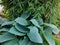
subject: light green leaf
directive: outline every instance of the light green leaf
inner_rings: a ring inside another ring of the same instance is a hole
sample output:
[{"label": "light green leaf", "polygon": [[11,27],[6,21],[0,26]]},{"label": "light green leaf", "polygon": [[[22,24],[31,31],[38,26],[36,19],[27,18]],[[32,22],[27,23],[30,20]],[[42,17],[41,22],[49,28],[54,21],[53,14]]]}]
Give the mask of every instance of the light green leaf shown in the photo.
[{"label": "light green leaf", "polygon": [[23,18],[19,17],[16,19],[14,20],[19,24],[24,26],[28,25],[28,22]]},{"label": "light green leaf", "polygon": [[8,41],[2,44],[5,45],[18,45],[18,39],[14,39],[9,41]]},{"label": "light green leaf", "polygon": [[14,27],[12,27],[9,31],[9,33],[20,36],[24,36],[25,34],[20,32]]},{"label": "light green leaf", "polygon": [[25,19],[27,19],[31,14],[26,12],[22,14],[21,17]]},{"label": "light green leaf", "polygon": [[17,24],[15,24],[15,28],[19,31],[23,33],[28,33],[30,30],[27,28],[21,25]]},{"label": "light green leaf", "polygon": [[41,28],[36,19],[31,19],[30,21],[36,26],[39,28]]},{"label": "light green leaf", "polygon": [[11,34],[7,33],[5,34],[0,36],[0,43],[11,40],[15,38],[15,36]]},{"label": "light green leaf", "polygon": [[49,32],[45,31],[44,33],[44,37],[47,41],[49,45],[55,45],[55,42],[53,37]]},{"label": "light green leaf", "polygon": [[10,22],[5,22],[0,26],[10,25],[14,23],[14,21],[8,21]]},{"label": "light green leaf", "polygon": [[29,38],[32,42],[39,43],[43,43],[42,37],[41,36],[38,32],[38,29],[35,27],[32,26],[27,28],[31,29],[30,30],[29,34],[28,32],[27,34]]},{"label": "light green leaf", "polygon": [[59,30],[55,25],[51,24],[44,23],[44,25],[48,26],[52,28],[52,31],[54,34],[58,34],[59,32]]}]

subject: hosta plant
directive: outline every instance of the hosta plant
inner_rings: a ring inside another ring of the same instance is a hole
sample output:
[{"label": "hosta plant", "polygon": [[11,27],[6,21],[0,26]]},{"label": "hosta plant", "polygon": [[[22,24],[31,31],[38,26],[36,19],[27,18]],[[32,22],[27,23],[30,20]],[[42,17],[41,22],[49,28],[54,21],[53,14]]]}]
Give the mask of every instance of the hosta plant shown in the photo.
[{"label": "hosta plant", "polygon": [[56,45],[55,40],[53,34],[58,34],[59,32],[59,30],[55,25],[46,23],[43,22],[42,18],[37,18],[31,17],[30,18],[31,14],[24,14],[26,15],[22,14],[19,18],[18,16],[14,21],[8,21],[2,24],[1,23],[0,34],[1,32],[0,37],[0,43],[2,43],[2,45]]}]

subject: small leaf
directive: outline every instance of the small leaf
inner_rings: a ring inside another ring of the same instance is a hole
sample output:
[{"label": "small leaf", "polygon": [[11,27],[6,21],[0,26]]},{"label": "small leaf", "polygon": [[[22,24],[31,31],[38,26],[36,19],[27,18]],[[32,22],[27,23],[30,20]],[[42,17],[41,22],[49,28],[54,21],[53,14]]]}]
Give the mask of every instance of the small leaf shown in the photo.
[{"label": "small leaf", "polygon": [[29,25],[28,23],[24,18],[18,17],[15,21],[19,24],[24,26]]},{"label": "small leaf", "polygon": [[20,36],[24,36],[25,34],[20,32],[14,27],[12,27],[9,31],[9,33]]},{"label": "small leaf", "polygon": [[53,37],[49,32],[45,31],[44,34],[44,36],[47,41],[49,45],[55,45],[55,41],[54,41]]},{"label": "small leaf", "polygon": [[8,41],[2,44],[5,45],[18,45],[18,39],[14,39],[9,41]]},{"label": "small leaf", "polygon": [[55,25],[51,24],[44,23],[44,25],[48,26],[52,28],[52,31],[54,34],[58,34],[59,32],[59,30]]},{"label": "small leaf", "polygon": [[31,14],[26,12],[22,14],[21,17],[25,19],[27,19]]},{"label": "small leaf", "polygon": [[31,19],[30,21],[36,26],[39,28],[41,28],[37,21],[35,20],[37,19]]},{"label": "small leaf", "polygon": [[3,35],[0,37],[0,43],[11,40],[15,38],[15,36],[11,34],[7,33]]},{"label": "small leaf", "polygon": [[14,21],[8,21],[10,22],[5,22],[0,26],[10,25],[14,23]]},{"label": "small leaf", "polygon": [[30,30],[27,28],[21,25],[17,24],[15,24],[15,28],[19,31],[23,33],[28,33]]},{"label": "small leaf", "polygon": [[32,42],[39,43],[43,43],[43,42],[42,38],[38,32],[38,29],[35,27],[32,26],[27,28],[31,29],[30,30],[29,34],[28,32],[27,34],[29,38]]}]

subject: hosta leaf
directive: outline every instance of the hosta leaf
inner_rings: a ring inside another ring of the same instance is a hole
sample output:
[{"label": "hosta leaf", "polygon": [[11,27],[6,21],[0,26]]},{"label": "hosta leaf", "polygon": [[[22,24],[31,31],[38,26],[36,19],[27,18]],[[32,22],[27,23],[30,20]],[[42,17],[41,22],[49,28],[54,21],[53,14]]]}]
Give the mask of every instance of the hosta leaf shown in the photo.
[{"label": "hosta leaf", "polygon": [[49,45],[55,45],[55,41],[54,41],[53,37],[49,32],[45,31],[44,33],[44,37],[47,41]]},{"label": "hosta leaf", "polygon": [[28,38],[24,38],[24,39],[19,41],[19,45],[28,45],[28,41],[29,43]]},{"label": "hosta leaf", "polygon": [[18,17],[15,21],[19,24],[24,26],[28,25],[28,23],[24,18]]},{"label": "hosta leaf", "polygon": [[31,19],[30,21],[36,26],[40,28],[41,28],[36,19]]},{"label": "hosta leaf", "polygon": [[23,41],[22,39],[20,39],[19,44],[20,45],[36,45],[27,39],[29,38],[24,37]]},{"label": "hosta leaf", "polygon": [[1,30],[0,28],[0,32],[6,32],[10,30],[11,29],[6,28],[2,28]]},{"label": "hosta leaf", "polygon": [[9,21],[11,22],[5,22],[0,26],[10,25],[14,23],[14,21]]},{"label": "hosta leaf", "polygon": [[0,37],[0,43],[11,40],[15,38],[15,36],[11,34],[7,33],[3,35]]},{"label": "hosta leaf", "polygon": [[32,14],[28,13],[23,13],[21,16],[22,18],[26,19]]},{"label": "hosta leaf", "polygon": [[17,24],[15,24],[15,28],[19,31],[23,33],[26,33],[30,31],[29,29],[21,25]]},{"label": "hosta leaf", "polygon": [[25,34],[20,32],[14,27],[12,27],[9,31],[9,33],[20,36],[24,36]]},{"label": "hosta leaf", "polygon": [[58,34],[59,32],[59,30],[55,25],[51,24],[44,23],[44,25],[51,27],[54,34]]},{"label": "hosta leaf", "polygon": [[38,32],[38,29],[35,27],[32,26],[27,28],[31,29],[29,30],[31,31],[27,34],[29,38],[32,42],[39,43],[43,43],[43,42],[42,38]]},{"label": "hosta leaf", "polygon": [[8,41],[2,44],[5,45],[18,45],[18,39],[14,39],[9,41]]}]

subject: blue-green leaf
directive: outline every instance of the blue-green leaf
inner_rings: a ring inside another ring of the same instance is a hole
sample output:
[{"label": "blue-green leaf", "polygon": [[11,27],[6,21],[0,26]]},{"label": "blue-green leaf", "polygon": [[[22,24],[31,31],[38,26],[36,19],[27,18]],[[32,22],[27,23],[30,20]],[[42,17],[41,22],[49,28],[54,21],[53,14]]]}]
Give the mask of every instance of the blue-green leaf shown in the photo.
[{"label": "blue-green leaf", "polygon": [[16,19],[14,20],[19,24],[24,26],[29,25],[28,22],[23,18],[19,17]]},{"label": "blue-green leaf", "polygon": [[58,34],[59,32],[59,30],[55,25],[51,24],[44,23],[44,25],[45,25],[52,28],[52,32],[55,34]]},{"label": "blue-green leaf", "polygon": [[55,45],[55,42],[53,37],[49,32],[45,31],[44,33],[44,37],[48,43],[50,45]]},{"label": "blue-green leaf", "polygon": [[10,25],[14,23],[14,21],[8,21],[10,22],[5,22],[0,26]]},{"label": "blue-green leaf", "polygon": [[11,34],[7,33],[5,34],[0,36],[0,43],[11,40],[15,38],[15,36]]},{"label": "blue-green leaf", "polygon": [[9,33],[20,36],[24,36],[25,34],[20,32],[14,27],[12,27],[9,31]]},{"label": "blue-green leaf", "polygon": [[30,21],[36,26],[39,28],[41,28],[39,24],[36,19],[31,19]]},{"label": "blue-green leaf", "polygon": [[22,14],[21,17],[25,19],[27,19],[31,14],[26,12]]},{"label": "blue-green leaf", "polygon": [[41,36],[38,32],[38,29],[35,27],[32,26],[28,27],[30,29],[30,32],[27,34],[29,38],[32,42],[39,43],[43,43],[42,37]]},{"label": "blue-green leaf", "polygon": [[28,41],[29,43],[28,38],[25,37],[24,39],[19,41],[19,45],[28,45]]},{"label": "blue-green leaf", "polygon": [[23,33],[28,33],[30,30],[27,28],[21,25],[17,24],[15,24],[15,28],[19,31]]},{"label": "blue-green leaf", "polygon": [[18,39],[15,39],[8,41],[2,44],[5,45],[18,45],[18,41],[20,41]]},{"label": "blue-green leaf", "polygon": [[11,29],[6,28],[2,28],[1,30],[0,28],[0,32],[7,32]]}]

